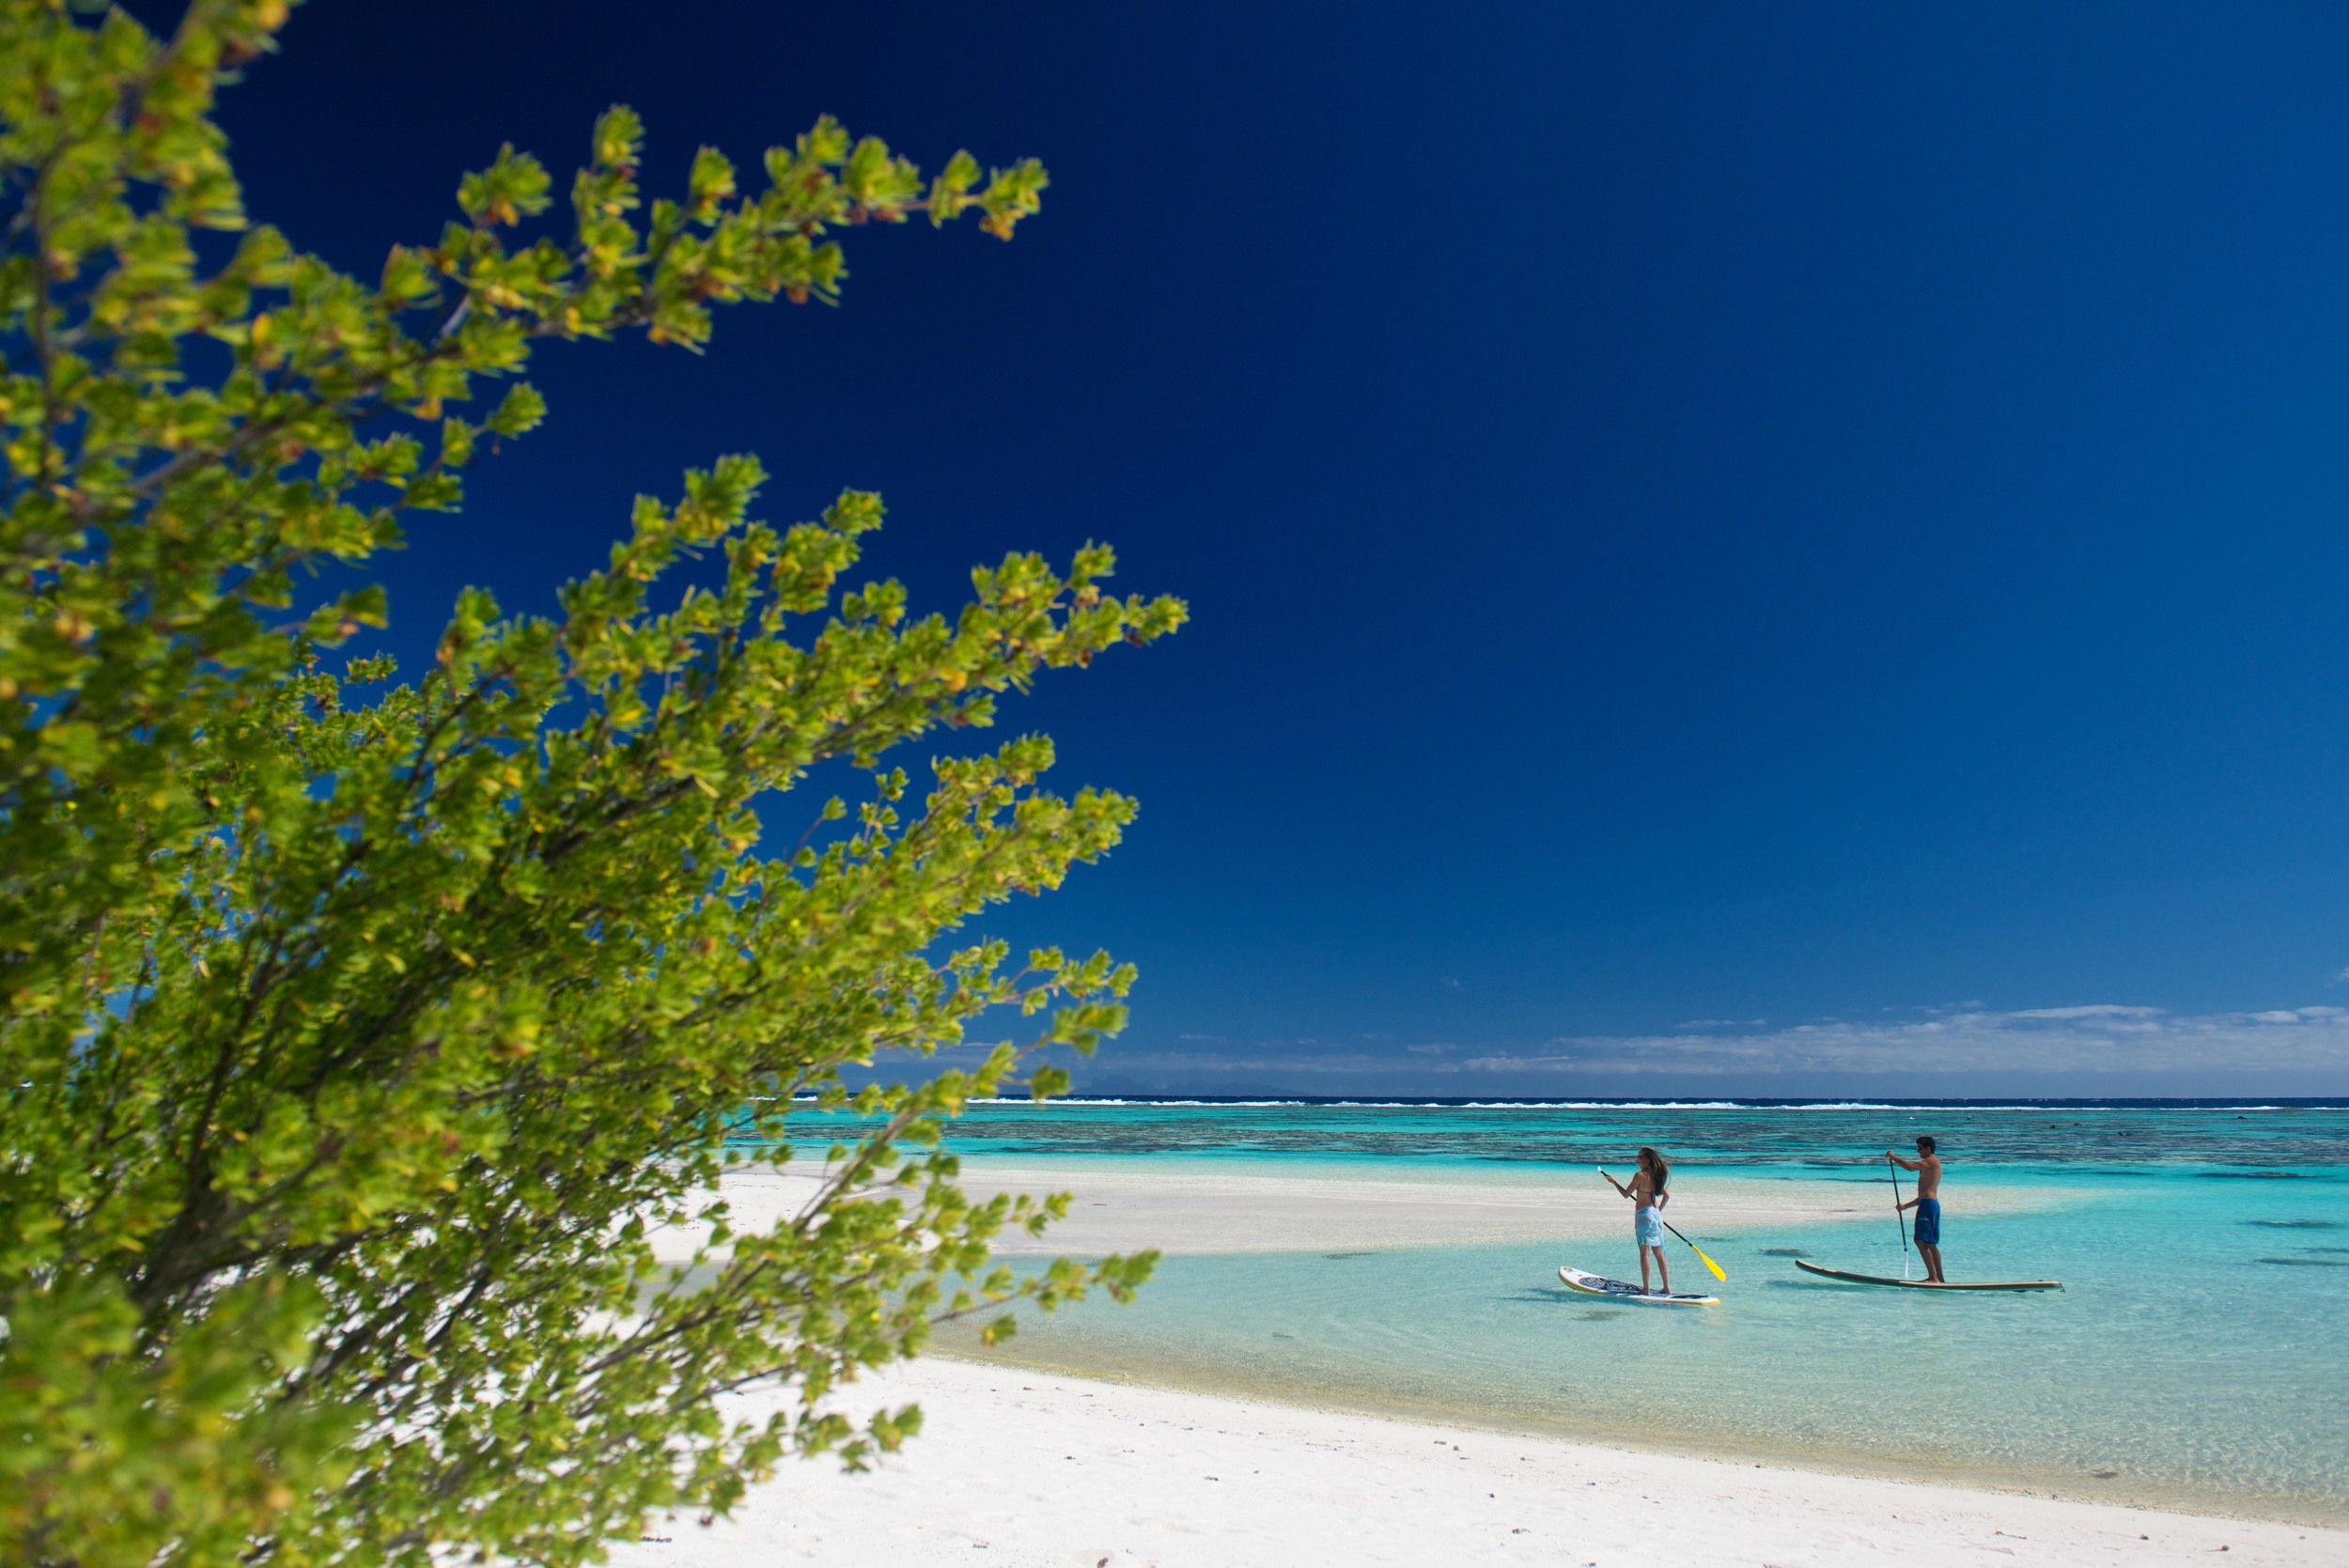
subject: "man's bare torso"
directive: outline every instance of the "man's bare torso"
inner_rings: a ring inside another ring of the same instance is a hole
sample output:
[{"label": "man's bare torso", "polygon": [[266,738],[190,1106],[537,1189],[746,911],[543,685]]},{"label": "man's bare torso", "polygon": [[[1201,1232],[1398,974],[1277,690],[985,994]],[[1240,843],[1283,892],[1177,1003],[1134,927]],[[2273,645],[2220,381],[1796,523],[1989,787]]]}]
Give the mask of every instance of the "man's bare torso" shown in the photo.
[{"label": "man's bare torso", "polygon": [[1937,1199],[1937,1191],[1942,1172],[1941,1163],[1937,1154],[1923,1156],[1917,1165],[1918,1181],[1917,1196],[1920,1201]]}]

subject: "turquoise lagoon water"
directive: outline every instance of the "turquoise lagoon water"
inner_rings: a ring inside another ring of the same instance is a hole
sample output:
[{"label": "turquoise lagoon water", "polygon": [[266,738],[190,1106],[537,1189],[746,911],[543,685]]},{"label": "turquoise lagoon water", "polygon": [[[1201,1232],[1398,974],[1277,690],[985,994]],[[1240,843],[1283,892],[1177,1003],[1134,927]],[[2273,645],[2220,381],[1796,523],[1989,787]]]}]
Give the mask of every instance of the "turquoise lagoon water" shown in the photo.
[{"label": "turquoise lagoon water", "polygon": [[[1630,1242],[1172,1257],[1132,1307],[1089,1304],[1046,1321],[1028,1315],[1002,1358],[1044,1368],[1672,1448],[2025,1487],[2063,1496],[2349,1524],[2349,1107],[2045,1105],[2005,1107],[1492,1106],[1126,1103],[975,1108],[955,1139],[963,1152],[1326,1173],[1454,1179],[1475,1171],[1584,1182],[1595,1159],[1626,1165],[1637,1141],[1655,1141],[1675,1156],[1673,1218],[1728,1269],[1719,1309],[1622,1307],[1563,1291],[1554,1274],[1561,1261],[1620,1275],[1637,1269]],[[1795,1255],[1897,1277],[1904,1261],[1877,1151],[1935,1132],[1949,1163],[1946,1250],[1952,1278],[2061,1278],[2062,1293],[1947,1296],[1837,1285],[1797,1272]],[[1709,1172],[1749,1180],[1845,1178],[1887,1208],[1883,1222],[1708,1233],[1703,1198]],[[2039,1189],[2024,1211],[1969,1216],[1968,1182]],[[1683,1248],[1675,1280],[1706,1279]]]}]

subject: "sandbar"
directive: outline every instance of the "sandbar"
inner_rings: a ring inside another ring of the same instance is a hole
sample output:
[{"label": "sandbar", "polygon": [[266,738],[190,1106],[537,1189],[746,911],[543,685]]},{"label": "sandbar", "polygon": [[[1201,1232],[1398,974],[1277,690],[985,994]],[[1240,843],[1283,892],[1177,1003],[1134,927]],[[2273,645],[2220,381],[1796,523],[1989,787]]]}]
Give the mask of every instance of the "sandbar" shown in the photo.
[{"label": "sandbar", "polygon": [[[1071,1194],[1070,1215],[1041,1237],[1005,1236],[997,1250],[1007,1256],[1098,1255],[1153,1248],[1173,1255],[1498,1245],[1524,1242],[1619,1239],[1628,1227],[1627,1206],[1591,1170],[1496,1173],[1432,1166],[1408,1173],[1327,1160],[1284,1167],[1260,1161],[972,1158],[963,1162],[962,1185],[978,1197],[1000,1191]],[[1843,1221],[1892,1225],[1889,1187],[1849,1180],[1763,1177],[1701,1172],[1677,1177],[1666,1215],[1696,1240],[1744,1231]],[[822,1173],[819,1161],[780,1166],[744,1166],[721,1184],[738,1231],[763,1230],[804,1205]],[[1968,1183],[1961,1196],[1968,1213],[1999,1212],[2054,1203],[2054,1196],[2027,1186]],[[679,1226],[655,1237],[661,1257],[674,1261],[691,1252],[697,1232]]]}]

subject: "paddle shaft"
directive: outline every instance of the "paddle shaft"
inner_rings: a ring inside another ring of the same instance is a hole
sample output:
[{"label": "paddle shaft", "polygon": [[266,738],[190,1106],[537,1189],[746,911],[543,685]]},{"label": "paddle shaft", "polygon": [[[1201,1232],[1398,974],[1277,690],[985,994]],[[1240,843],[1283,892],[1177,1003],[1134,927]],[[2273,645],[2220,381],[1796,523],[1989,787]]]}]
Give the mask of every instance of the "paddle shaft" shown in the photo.
[{"label": "paddle shaft", "polygon": [[1658,1219],[1661,1224],[1676,1237],[1680,1239],[1701,1257],[1705,1256],[1699,1248],[1668,1221],[1662,1221],[1659,1210]]},{"label": "paddle shaft", "polygon": [[1888,1165],[1894,1189],[1896,1222],[1899,1228],[1904,1247],[1904,1279],[1906,1277],[1910,1246],[1905,1212],[1900,1201],[1899,1166],[1888,1156]]}]

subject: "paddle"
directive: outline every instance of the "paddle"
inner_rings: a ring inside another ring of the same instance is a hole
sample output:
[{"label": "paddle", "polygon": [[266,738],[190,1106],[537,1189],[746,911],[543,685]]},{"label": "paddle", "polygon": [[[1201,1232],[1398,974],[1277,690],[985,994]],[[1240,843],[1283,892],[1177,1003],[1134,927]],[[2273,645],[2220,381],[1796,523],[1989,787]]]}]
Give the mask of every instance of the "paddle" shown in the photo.
[{"label": "paddle", "polygon": [[1910,1269],[1910,1252],[1907,1228],[1899,1195],[1898,1167],[1889,1151],[1887,1157],[1894,1190],[1896,1221],[1900,1231],[1904,1250],[1904,1281],[1908,1280]]},{"label": "paddle", "polygon": [[[1659,1212],[1658,1219],[1666,1229],[1690,1248],[1717,1280],[1726,1281],[1726,1275],[1722,1267],[1700,1249],[1668,1221],[1662,1221]],[[1620,1193],[1627,1191],[1604,1171],[1603,1166],[1596,1168],[1603,1178],[1607,1179]]]}]

